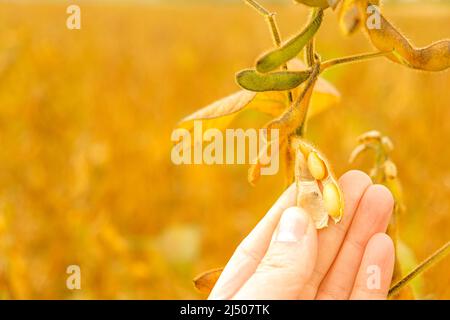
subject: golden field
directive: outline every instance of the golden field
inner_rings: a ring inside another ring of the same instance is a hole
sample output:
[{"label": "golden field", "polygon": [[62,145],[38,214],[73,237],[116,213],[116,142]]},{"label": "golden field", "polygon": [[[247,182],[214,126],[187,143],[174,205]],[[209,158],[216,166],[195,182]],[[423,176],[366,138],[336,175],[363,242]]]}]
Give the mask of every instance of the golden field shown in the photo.
[{"label": "golden field", "polygon": [[[234,72],[250,66],[262,51],[271,47],[271,39],[263,19],[245,5],[121,5],[93,4],[81,1],[82,30],[66,29],[66,4],[0,3],[0,298],[111,299],[189,299],[204,298],[192,287],[192,278],[201,271],[224,265],[236,246],[262,216],[283,189],[283,176],[264,177],[254,189],[246,182],[247,166],[174,166],[170,159],[170,135],[178,120],[197,109],[238,89],[234,81]],[[324,75],[341,91],[342,99],[338,105],[310,121],[308,136],[329,157],[338,175],[352,168],[368,169],[370,156],[352,166],[346,162],[359,134],[375,128],[391,137],[396,147],[393,157],[403,183],[407,212],[401,219],[401,236],[420,261],[450,239],[450,120],[450,72],[422,73],[394,64],[384,58],[334,69]],[[384,13],[419,46],[450,35],[450,5],[422,5],[384,6]],[[331,11],[326,14],[324,26],[318,35],[317,46],[324,59],[373,50],[362,33],[346,38],[338,30],[336,16]],[[426,298],[450,299],[449,258],[423,275]],[[303,6],[274,6],[282,32],[285,36],[296,32],[305,22],[307,11]],[[81,266],[81,290],[66,289],[66,267],[73,264]],[[261,125],[265,120],[255,119],[255,124]]]}]

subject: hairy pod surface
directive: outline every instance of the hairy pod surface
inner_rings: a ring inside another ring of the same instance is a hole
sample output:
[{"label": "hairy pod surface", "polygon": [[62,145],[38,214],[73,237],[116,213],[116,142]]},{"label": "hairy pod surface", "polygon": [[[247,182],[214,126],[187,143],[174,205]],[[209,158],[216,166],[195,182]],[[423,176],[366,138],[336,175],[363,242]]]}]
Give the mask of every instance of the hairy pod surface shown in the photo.
[{"label": "hairy pod surface", "polygon": [[342,219],[344,205],[343,196],[338,184],[332,173],[331,168],[324,156],[313,146],[299,137],[295,136],[292,139],[291,148],[295,150],[296,159],[295,168],[295,179],[298,187],[297,204],[305,209],[309,209],[317,229],[327,226],[329,215],[337,223]]},{"label": "hairy pod surface", "polygon": [[297,56],[309,41],[315,34],[318,30],[322,22],[323,18],[323,10],[318,10],[317,14],[313,19],[306,27],[302,32],[288,41],[279,48],[269,52],[265,54],[257,60],[256,67],[257,71],[261,73],[266,73],[272,71],[276,69]]},{"label": "hairy pod surface", "polygon": [[284,91],[294,89],[308,79],[311,73],[310,71],[283,71],[264,74],[259,73],[252,69],[240,71],[236,76],[236,82],[243,88],[254,92],[275,91]]}]

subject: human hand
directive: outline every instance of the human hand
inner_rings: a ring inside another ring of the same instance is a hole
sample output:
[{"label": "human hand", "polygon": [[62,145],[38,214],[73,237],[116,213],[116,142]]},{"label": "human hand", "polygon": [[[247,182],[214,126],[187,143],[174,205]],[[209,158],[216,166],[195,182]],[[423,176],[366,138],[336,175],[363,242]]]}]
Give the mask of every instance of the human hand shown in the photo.
[{"label": "human hand", "polygon": [[[391,238],[385,234],[390,218],[394,202],[391,194],[388,189],[380,185],[373,185],[369,177],[360,171],[349,171],[341,177],[339,182],[343,190],[345,205],[343,220],[338,224],[331,223],[327,228],[317,231],[310,217],[303,209],[295,207],[296,189],[295,184],[289,187],[246,238],[242,241],[229,261],[208,299],[386,299],[391,281],[394,263],[394,248]],[[368,286],[368,279],[374,271],[373,266],[379,271],[379,286]]]}]

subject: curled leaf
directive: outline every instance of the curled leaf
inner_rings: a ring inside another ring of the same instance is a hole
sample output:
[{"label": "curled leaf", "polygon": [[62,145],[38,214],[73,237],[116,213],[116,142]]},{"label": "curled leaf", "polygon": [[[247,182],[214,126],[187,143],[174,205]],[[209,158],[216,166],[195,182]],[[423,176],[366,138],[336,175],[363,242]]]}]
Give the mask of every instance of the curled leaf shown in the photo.
[{"label": "curled leaf", "polygon": [[407,66],[411,68],[427,71],[441,71],[450,67],[450,40],[446,39],[435,42],[426,47],[421,48],[417,48],[409,42],[410,41],[384,17],[375,6],[370,7],[376,9],[368,10],[371,5],[366,1],[359,2],[361,15],[364,17],[364,21],[367,22],[368,16],[368,12],[372,12],[372,15],[379,15],[379,26],[371,26],[368,23],[363,23],[373,45],[382,52],[388,52],[393,51],[395,52],[387,56],[390,60]]},{"label": "curled leaf", "polygon": [[266,73],[274,70],[281,66],[290,60],[296,57],[309,41],[315,34],[319,28],[322,22],[323,16],[323,11],[319,9],[315,16],[302,32],[288,41],[280,47],[263,55],[257,62],[256,67],[257,71],[262,73]]},{"label": "curled leaf", "polygon": [[275,91],[284,91],[294,89],[307,80],[311,73],[310,71],[283,71],[264,74],[259,73],[250,69],[239,72],[236,76],[237,83],[243,88],[254,92]]},{"label": "curled leaf", "polygon": [[215,284],[219,278],[223,270],[223,268],[217,268],[215,269],[209,270],[197,276],[193,281],[196,288],[198,290],[203,293],[209,294],[213,288]]}]

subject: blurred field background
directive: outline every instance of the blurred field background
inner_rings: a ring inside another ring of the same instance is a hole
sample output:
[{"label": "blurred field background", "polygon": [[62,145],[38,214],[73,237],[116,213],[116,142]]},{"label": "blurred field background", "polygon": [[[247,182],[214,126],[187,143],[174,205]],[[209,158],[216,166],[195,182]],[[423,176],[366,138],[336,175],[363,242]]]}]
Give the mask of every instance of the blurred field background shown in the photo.
[{"label": "blurred field background", "polygon": [[[171,4],[165,1],[153,5],[124,3],[64,1],[53,3],[5,1],[0,6],[0,298],[26,299],[30,298],[83,299],[98,298],[151,299],[204,298],[192,287],[192,278],[202,271],[224,265],[236,246],[262,216],[283,189],[283,176],[264,177],[254,189],[246,182],[247,166],[173,166],[170,160],[170,135],[178,120],[197,109],[238,89],[234,81],[234,72],[252,65],[257,56],[272,45],[264,20],[248,7],[236,1],[230,4],[208,2]],[[339,175],[351,168],[369,168],[370,156],[350,167],[346,162],[359,134],[375,128],[391,137],[396,146],[393,156],[403,183],[408,211],[401,219],[401,236],[421,261],[450,238],[450,152],[448,145],[450,134],[450,73],[420,73],[381,59],[337,68],[324,75],[342,92],[342,103],[310,121],[308,135],[329,157]],[[423,2],[386,5],[383,12],[419,46],[450,35],[450,2]],[[342,36],[337,27],[336,14],[327,11],[324,26],[318,34],[317,47],[324,59],[373,50],[361,32],[350,38]],[[281,31],[285,37],[297,31],[305,22],[308,10],[287,0],[275,5],[260,1],[278,13]],[[427,298],[450,299],[449,258],[424,274]],[[80,4],[82,17],[82,30],[72,31],[65,28],[67,4]],[[71,291],[66,288],[66,267],[72,264],[81,266],[82,289]],[[255,125],[261,125],[266,119],[255,119]]]}]

